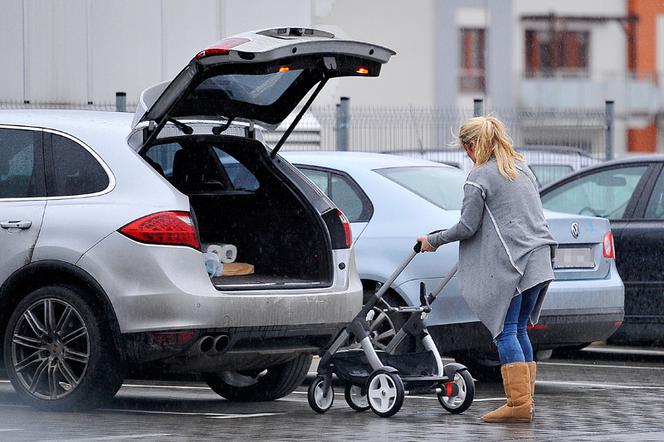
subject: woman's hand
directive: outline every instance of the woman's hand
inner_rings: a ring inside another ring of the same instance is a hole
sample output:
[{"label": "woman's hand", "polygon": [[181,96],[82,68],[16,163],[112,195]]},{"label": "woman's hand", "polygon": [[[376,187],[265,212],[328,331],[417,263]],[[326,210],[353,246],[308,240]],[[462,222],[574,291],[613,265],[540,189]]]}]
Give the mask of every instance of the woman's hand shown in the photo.
[{"label": "woman's hand", "polygon": [[434,252],[438,249],[437,248],[432,246],[428,241],[428,239],[426,235],[417,238],[417,241],[421,243],[421,252]]}]

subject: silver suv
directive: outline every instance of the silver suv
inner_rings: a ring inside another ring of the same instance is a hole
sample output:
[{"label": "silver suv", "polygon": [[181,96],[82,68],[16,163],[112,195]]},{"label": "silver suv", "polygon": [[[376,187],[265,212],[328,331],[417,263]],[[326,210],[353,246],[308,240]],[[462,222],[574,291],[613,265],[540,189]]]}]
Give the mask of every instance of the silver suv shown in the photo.
[{"label": "silver suv", "polygon": [[[271,150],[260,140],[261,128],[276,127],[315,86],[293,126],[329,78],[344,76],[376,76],[394,52],[376,45],[335,39],[330,33],[307,29],[284,28],[241,34],[199,52],[174,80],[145,90],[133,120],[129,114],[76,111],[0,111],[0,329],[5,368],[17,393],[31,405],[49,410],[91,407],[115,395],[127,373],[200,373],[215,392],[230,400],[271,400],[289,394],[303,380],[312,358],[362,306],[362,288],[355,265],[348,221],[332,202],[277,153],[285,138]],[[211,243],[237,246],[237,261],[253,265],[253,274],[209,276],[202,251]]]}]

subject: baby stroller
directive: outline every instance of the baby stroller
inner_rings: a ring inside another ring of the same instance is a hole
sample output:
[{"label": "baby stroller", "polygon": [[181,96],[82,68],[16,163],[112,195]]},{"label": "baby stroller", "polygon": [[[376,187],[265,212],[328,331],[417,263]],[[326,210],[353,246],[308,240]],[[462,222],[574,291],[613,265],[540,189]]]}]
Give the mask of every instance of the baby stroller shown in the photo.
[{"label": "baby stroller", "polygon": [[[308,391],[308,403],[315,412],[324,413],[331,408],[334,400],[332,381],[333,373],[345,386],[345,399],[349,406],[356,411],[372,409],[374,413],[382,417],[392,416],[401,408],[405,395],[420,394],[436,394],[442,407],[451,413],[460,414],[470,407],[474,399],[474,381],[467,368],[459,363],[444,364],[436,347],[424,324],[424,320],[431,309],[431,305],[457,271],[456,264],[435,291],[427,295],[425,283],[420,283],[420,307],[392,307],[382,298],[394,281],[420,251],[422,243],[418,242],[406,259],[370,299],[349,325],[340,331],[337,337],[321,357],[316,378],[310,385]],[[380,309],[384,312],[410,313],[408,319],[383,351],[376,351],[371,341],[368,322],[373,318],[374,308],[382,301],[388,307]],[[423,351],[407,353],[395,353],[398,346],[409,336],[421,339]],[[341,349],[345,344],[354,341],[359,342],[360,349]]]}]

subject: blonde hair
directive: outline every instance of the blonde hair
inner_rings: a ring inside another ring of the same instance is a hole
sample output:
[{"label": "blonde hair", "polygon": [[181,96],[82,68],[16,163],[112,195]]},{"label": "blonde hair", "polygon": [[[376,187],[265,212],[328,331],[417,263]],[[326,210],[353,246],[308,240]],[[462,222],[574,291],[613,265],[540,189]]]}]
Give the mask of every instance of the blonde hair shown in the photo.
[{"label": "blonde hair", "polygon": [[512,181],[516,179],[518,175],[518,170],[515,163],[515,160],[525,161],[524,157],[514,150],[512,141],[508,135],[506,127],[498,118],[491,116],[479,116],[468,120],[460,127],[458,135],[458,144],[462,146],[467,143],[475,141],[474,153],[476,161],[475,165],[478,166],[484,164],[495,156],[500,174],[508,180]]}]

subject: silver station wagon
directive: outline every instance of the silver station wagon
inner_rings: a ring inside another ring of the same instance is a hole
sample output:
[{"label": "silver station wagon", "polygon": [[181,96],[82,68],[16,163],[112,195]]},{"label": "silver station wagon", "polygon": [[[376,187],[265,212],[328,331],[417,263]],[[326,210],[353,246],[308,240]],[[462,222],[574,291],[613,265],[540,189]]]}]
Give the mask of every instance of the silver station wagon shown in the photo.
[{"label": "silver station wagon", "polygon": [[[5,369],[16,391],[27,403],[50,411],[94,406],[118,392],[126,373],[201,373],[212,389],[229,400],[271,400],[289,394],[302,382],[312,358],[362,306],[362,287],[355,264],[348,221],[334,204],[276,152],[290,132],[270,151],[262,141],[258,127],[269,128],[279,125],[313,88],[293,127],[329,78],[348,76],[375,77],[394,52],[376,45],[335,39],[332,34],[310,29],[284,28],[241,34],[199,52],[174,80],[145,90],[135,115],[84,111],[2,111],[0,115],[0,328]],[[224,263],[204,252],[232,245],[235,262]]]}]

